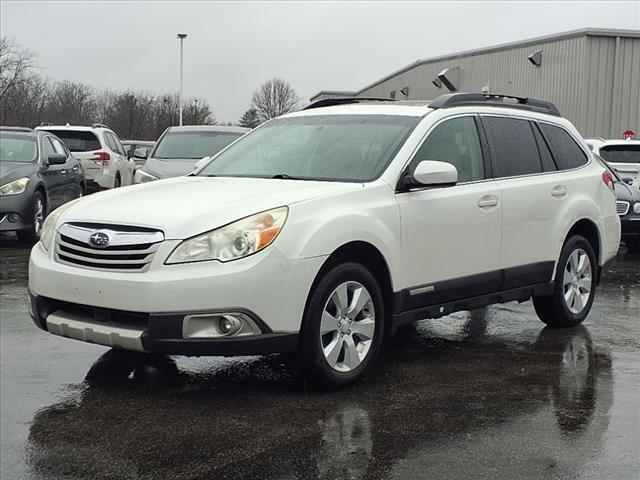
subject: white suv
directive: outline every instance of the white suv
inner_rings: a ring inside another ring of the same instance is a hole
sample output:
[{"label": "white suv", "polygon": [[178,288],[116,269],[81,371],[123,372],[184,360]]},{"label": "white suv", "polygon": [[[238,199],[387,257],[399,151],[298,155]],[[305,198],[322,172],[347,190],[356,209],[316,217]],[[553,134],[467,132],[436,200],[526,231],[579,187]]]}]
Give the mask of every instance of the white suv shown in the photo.
[{"label": "white suv", "polygon": [[476,94],[452,94],[422,104],[356,99],[322,100],[301,111],[272,120],[247,134],[190,176],[154,182],[86,198],[56,210],[46,220],[40,241],[31,252],[29,279],[32,317],[38,326],[54,334],[115,347],[146,352],[193,355],[246,355],[297,350],[306,376],[321,386],[343,386],[357,379],[373,365],[384,339],[405,323],[500,302],[532,300],[541,320],[551,326],[571,326],[582,322],[590,311],[602,266],[616,255],[621,234],[610,172],[594,159],[575,128],[550,104],[529,99]]},{"label": "white suv", "polygon": [[83,165],[86,177],[88,191],[104,190],[132,184],[136,165],[134,161],[129,158],[117,135],[104,124],[95,124],[89,127],[85,126],[72,126],[68,125],[62,126],[43,125],[35,128],[53,133],[63,140],[75,158],[79,159]]}]

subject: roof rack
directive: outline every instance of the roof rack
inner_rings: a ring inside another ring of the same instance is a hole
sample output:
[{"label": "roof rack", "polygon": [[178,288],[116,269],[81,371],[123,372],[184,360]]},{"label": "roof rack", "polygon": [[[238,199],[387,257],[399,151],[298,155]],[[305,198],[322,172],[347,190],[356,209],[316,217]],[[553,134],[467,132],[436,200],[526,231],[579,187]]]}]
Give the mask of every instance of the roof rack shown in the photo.
[{"label": "roof rack", "polygon": [[395,100],[390,98],[374,97],[342,97],[338,98],[327,98],[316,101],[306,106],[303,110],[332,106],[355,103],[366,102],[394,102]]},{"label": "roof rack", "polygon": [[40,127],[53,126],[53,123],[49,122],[41,122]]},{"label": "roof rack", "polygon": [[561,116],[557,107],[552,103],[531,98],[500,94],[490,93],[454,93],[439,96],[428,106],[433,109],[454,107],[461,106],[491,106],[523,109],[557,116]]},{"label": "roof rack", "polygon": [[0,126],[0,130],[10,131],[27,132],[33,132],[33,129],[28,127],[8,126]]},{"label": "roof rack", "polygon": [[111,128],[107,125],[102,123],[94,123],[90,126],[93,128],[104,128],[109,129]]}]

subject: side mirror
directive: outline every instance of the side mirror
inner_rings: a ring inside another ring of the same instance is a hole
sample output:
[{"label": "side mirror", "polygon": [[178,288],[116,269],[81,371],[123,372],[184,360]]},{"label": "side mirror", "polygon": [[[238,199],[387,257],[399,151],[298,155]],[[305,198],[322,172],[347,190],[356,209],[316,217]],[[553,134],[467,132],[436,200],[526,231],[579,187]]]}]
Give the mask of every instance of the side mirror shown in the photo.
[{"label": "side mirror", "polygon": [[458,176],[456,167],[449,163],[440,161],[428,160],[419,162],[411,178],[413,186],[451,186],[457,184]]},{"label": "side mirror", "polygon": [[146,148],[142,147],[137,147],[133,152],[133,157],[139,159],[147,159],[149,152],[150,151]]},{"label": "side mirror", "polygon": [[66,154],[54,153],[48,156],[47,160],[47,164],[50,165],[56,165],[65,164],[67,159]]}]

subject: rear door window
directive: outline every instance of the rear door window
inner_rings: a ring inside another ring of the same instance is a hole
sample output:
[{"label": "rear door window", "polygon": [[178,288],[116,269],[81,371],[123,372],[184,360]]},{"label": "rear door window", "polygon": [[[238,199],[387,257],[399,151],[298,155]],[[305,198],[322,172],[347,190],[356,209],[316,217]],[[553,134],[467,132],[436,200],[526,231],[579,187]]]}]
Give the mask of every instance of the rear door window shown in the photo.
[{"label": "rear door window", "polygon": [[587,163],[588,159],[584,152],[568,132],[562,128],[546,123],[539,123],[541,130],[550,147],[556,163],[559,169],[564,170],[577,168]]},{"label": "rear door window", "polygon": [[640,163],[640,144],[630,144],[626,145],[606,145],[601,147],[599,153],[606,161],[614,163]]},{"label": "rear door window", "polygon": [[111,132],[106,132],[111,136],[113,144],[115,148],[114,150],[121,155],[126,155],[124,148],[121,143],[119,139],[115,134]]},{"label": "rear door window", "polygon": [[409,168],[412,173],[421,161],[432,160],[446,162],[455,166],[458,172],[458,183],[480,180],[484,178],[484,166],[482,152],[474,117],[469,116],[450,119],[443,122],[436,126],[430,133],[411,161]]},{"label": "rear door window", "polygon": [[112,136],[109,132],[103,132],[104,137],[107,145],[109,149],[116,153],[118,153],[115,141]]},{"label": "rear door window", "polygon": [[492,157],[494,176],[498,178],[535,174],[543,172],[541,161],[533,131],[532,126],[528,120],[503,117],[481,116],[487,137]]},{"label": "rear door window", "polygon": [[97,137],[93,132],[87,131],[59,130],[46,130],[54,134],[64,142],[70,151],[75,152],[84,152],[98,150],[102,149],[100,143]]}]

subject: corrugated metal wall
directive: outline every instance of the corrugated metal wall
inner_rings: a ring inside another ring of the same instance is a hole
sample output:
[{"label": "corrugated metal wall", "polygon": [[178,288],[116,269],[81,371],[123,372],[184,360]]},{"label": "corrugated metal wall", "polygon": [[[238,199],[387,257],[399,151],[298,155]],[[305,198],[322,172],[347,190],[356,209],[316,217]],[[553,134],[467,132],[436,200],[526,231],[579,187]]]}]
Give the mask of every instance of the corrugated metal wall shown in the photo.
[{"label": "corrugated metal wall", "polygon": [[[486,86],[493,92],[533,97],[550,101],[556,104],[563,115],[573,122],[586,137],[596,136],[619,138],[622,131],[629,128],[637,130],[640,126],[640,38],[620,38],[616,56],[616,37],[584,36],[550,41],[486,53],[481,53],[422,64],[404,72],[377,85],[359,92],[359,96],[389,97],[391,91],[395,90],[397,99],[432,99],[449,91],[445,87],[437,88],[431,82],[444,68],[459,67],[459,91],[479,91]],[[536,68],[526,58],[536,50],[542,50],[542,65]],[[410,90],[407,98],[400,94],[400,89],[408,85]]]}]

